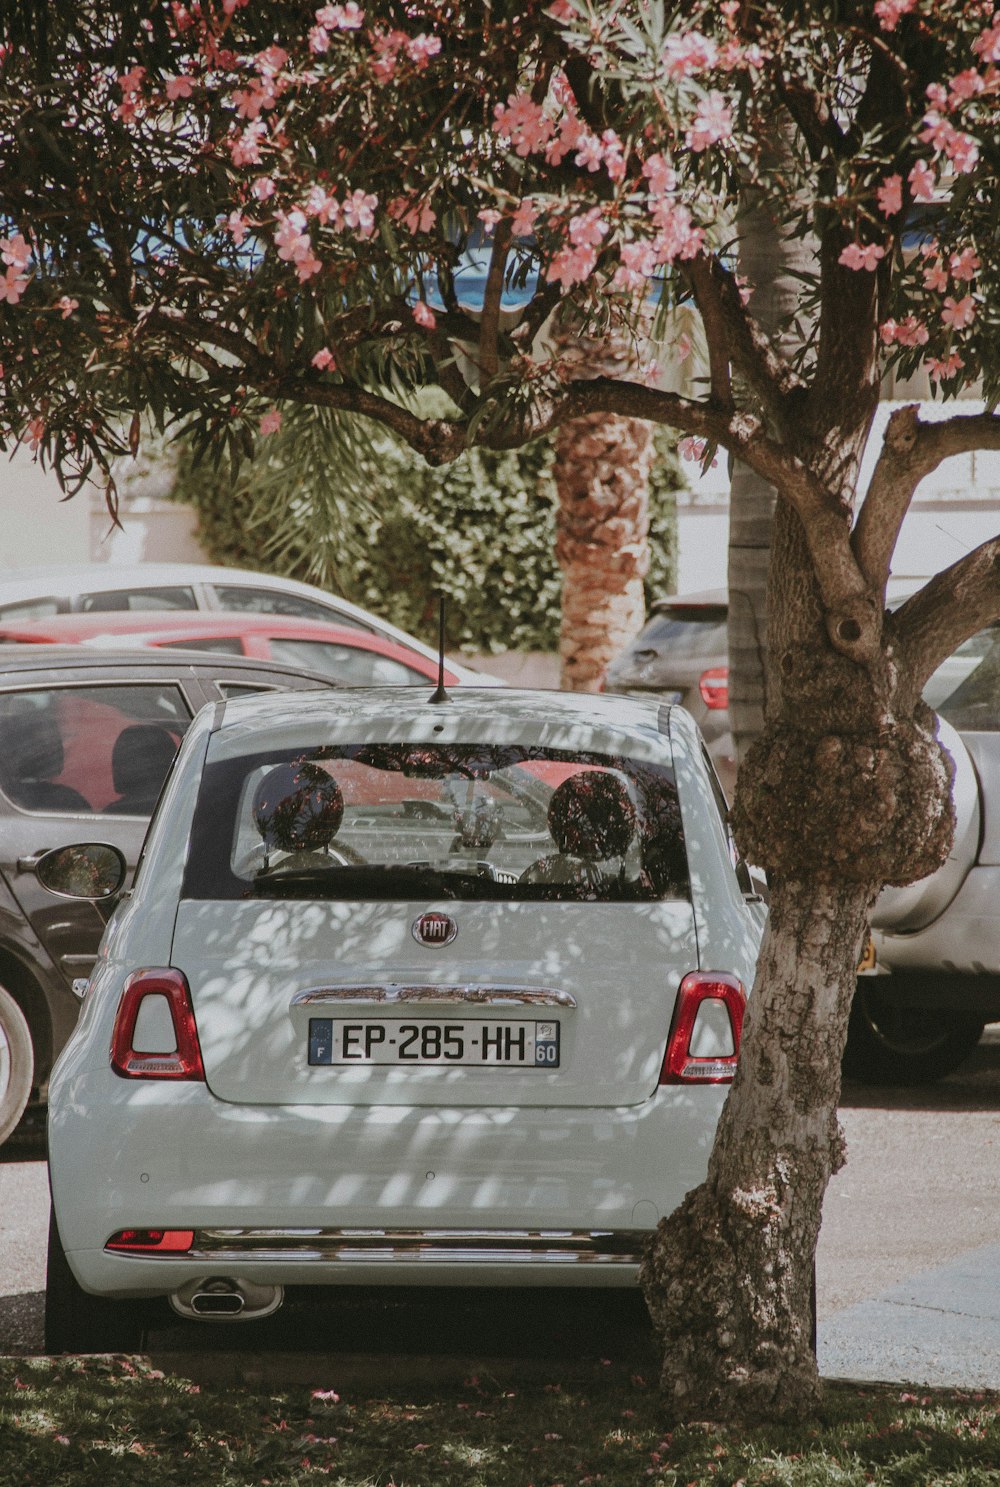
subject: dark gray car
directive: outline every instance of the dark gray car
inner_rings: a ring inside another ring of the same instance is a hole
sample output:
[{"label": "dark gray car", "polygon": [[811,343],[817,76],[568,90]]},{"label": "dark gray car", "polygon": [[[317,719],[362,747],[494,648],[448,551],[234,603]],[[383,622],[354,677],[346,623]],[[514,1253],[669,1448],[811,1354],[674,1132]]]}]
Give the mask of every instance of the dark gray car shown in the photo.
[{"label": "dark gray car", "polygon": [[724,788],[731,797],[736,768],[728,711],[728,660],[727,629],[728,597],[725,589],[717,589],[660,599],[653,604],[649,618],[640,633],[609,665],[604,684],[604,691],[637,695],[659,694],[666,703],[681,703],[697,720]]},{"label": "dark gray car", "polygon": [[111,652],[49,645],[0,647],[0,1142],[8,1136],[29,1103],[44,1101],[51,1066],[75,1023],[79,1005],[73,984],[88,977],[105,924],[97,904],[56,895],[42,886],[35,871],[39,858],[52,847],[98,838],[120,848],[131,869],[136,863],[156,800],[179,743],[197,710],[206,704],[261,691],[329,687],[329,678],[263,661],[173,650]]}]

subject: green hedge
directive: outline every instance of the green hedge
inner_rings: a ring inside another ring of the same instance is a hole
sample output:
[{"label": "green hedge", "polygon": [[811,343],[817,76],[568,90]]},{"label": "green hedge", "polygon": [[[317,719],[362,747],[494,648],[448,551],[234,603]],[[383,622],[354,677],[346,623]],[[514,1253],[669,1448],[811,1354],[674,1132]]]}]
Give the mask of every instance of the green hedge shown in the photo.
[{"label": "green hedge", "polygon": [[[443,590],[449,601],[448,646],[477,654],[507,650],[554,650],[558,642],[561,578],[554,556],[556,498],[549,441],[541,441],[514,452],[469,451],[448,467],[434,468],[393,438],[379,433],[371,444],[332,426],[321,427],[314,414],[309,420],[286,419],[284,430],[261,444],[256,463],[245,467],[234,484],[225,468],[195,462],[189,448],[182,444],[172,496],[193,506],[198,516],[200,541],[213,561],[278,573],[330,588],[433,644],[436,640],[437,594]],[[671,435],[659,429],[651,495],[651,566],[647,590],[656,594],[672,590],[676,561],[676,490],[683,485]]]}]

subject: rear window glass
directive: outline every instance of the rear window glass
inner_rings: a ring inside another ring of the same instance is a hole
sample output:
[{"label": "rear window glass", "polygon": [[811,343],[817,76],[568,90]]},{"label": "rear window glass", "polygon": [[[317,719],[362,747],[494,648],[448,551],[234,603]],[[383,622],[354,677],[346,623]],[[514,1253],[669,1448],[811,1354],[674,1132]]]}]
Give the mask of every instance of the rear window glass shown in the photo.
[{"label": "rear window glass", "polygon": [[83,612],[150,612],[164,610],[193,610],[197,608],[197,601],[193,590],[186,587],[169,586],[165,587],[127,589],[80,594],[79,609]]},{"label": "rear window glass", "polygon": [[318,620],[333,624],[370,631],[371,627],[363,625],[349,613],[343,613],[335,607],[296,593],[257,587],[214,584],[214,590],[219,608],[228,611],[283,615]]},{"label": "rear window glass", "polygon": [[239,638],[232,637],[184,638],[176,640],[157,642],[153,639],[158,648],[167,649],[171,648],[197,651],[206,653],[239,656],[244,655],[243,644]]},{"label": "rear window glass", "polygon": [[192,717],[177,687],[141,684],[28,690],[0,695],[0,789],[23,811],[64,814],[99,813],[150,815],[178,745]]},{"label": "rear window glass", "polygon": [[727,652],[727,611],[725,607],[713,605],[691,606],[678,605],[659,608],[654,611],[636,643],[637,647],[644,643],[654,644],[678,656],[702,657],[719,655],[724,658]]},{"label": "rear window glass", "polygon": [[466,900],[644,901],[688,896],[688,876],[677,794],[672,772],[664,766],[620,756],[513,745],[411,743],[346,744],[217,761],[206,768],[197,804],[183,896],[196,899],[267,897],[390,900],[436,897]]},{"label": "rear window glass", "polygon": [[353,685],[409,685],[428,682],[421,672],[395,659],[376,652],[331,642],[280,637],[270,637],[269,646],[272,659],[287,665],[303,667],[320,672],[344,684]]}]

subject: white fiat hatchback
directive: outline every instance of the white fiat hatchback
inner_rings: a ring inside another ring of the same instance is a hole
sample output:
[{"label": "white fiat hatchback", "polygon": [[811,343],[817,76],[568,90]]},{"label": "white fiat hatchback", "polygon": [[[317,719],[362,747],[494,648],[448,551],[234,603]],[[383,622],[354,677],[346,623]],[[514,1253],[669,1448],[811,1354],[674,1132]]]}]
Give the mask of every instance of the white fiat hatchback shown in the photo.
[{"label": "white fiat hatchback", "polygon": [[97,843],[53,851],[35,869],[53,890],[77,897],[119,896],[75,1031],[52,1076],[48,1107],[52,1199],[45,1337],[50,1352],[136,1347],[164,1298],[181,1317],[219,1322],[265,1317],[294,1285],[372,1284],[634,1286],[646,1235],[702,1177],[736,1053],[765,912],[728,839],[723,803],[696,727],[682,710],[630,698],[462,689],[450,696],[385,689],[245,698],[203,709],[187,732],[153,822],[133,886],[123,894],[116,849]]}]

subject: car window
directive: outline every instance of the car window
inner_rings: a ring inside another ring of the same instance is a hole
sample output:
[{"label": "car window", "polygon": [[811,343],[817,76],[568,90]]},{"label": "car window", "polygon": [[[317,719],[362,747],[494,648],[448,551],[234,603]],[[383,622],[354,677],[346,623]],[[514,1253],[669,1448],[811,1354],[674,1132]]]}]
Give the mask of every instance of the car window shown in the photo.
[{"label": "car window", "polygon": [[153,683],[37,689],[0,694],[0,788],[20,809],[40,812],[150,814],[172,758],[192,716],[178,687]]},{"label": "car window", "polygon": [[658,647],[675,657],[688,657],[727,656],[727,609],[721,605],[679,605],[656,608],[633,647],[636,651],[646,644]]},{"label": "car window", "polygon": [[345,684],[356,685],[380,685],[427,684],[427,678],[423,673],[393,658],[374,652],[336,643],[283,637],[270,637],[271,659],[287,665],[299,666],[325,674]]},{"label": "car window", "polygon": [[278,897],[390,900],[433,897],[504,900],[635,901],[688,896],[688,878],[679,807],[672,772],[664,766],[626,757],[513,745],[411,743],[343,744],[217,760],[207,764],[197,804],[183,896],[198,899]]},{"label": "car window", "polygon": [[210,653],[240,656],[244,654],[243,645],[238,637],[208,637],[206,638],[185,638],[157,643],[159,648],[167,649],[172,648]]},{"label": "car window", "polygon": [[23,620],[50,617],[66,609],[65,602],[62,606],[54,597],[43,598],[9,603],[0,606],[0,619],[12,620],[16,619]]},{"label": "car window", "polygon": [[219,607],[225,611],[276,614],[319,620],[375,633],[372,627],[365,625],[349,613],[345,613],[333,605],[327,605],[296,593],[249,586],[214,584],[213,588]]},{"label": "car window", "polygon": [[195,610],[198,606],[193,589],[180,586],[125,589],[84,593],[79,596],[79,609],[83,612],[113,612],[175,610]]},{"label": "car window", "polygon": [[957,729],[968,731],[1000,731],[1000,625],[992,625],[978,632],[963,644],[933,673],[924,690],[924,700]]}]

